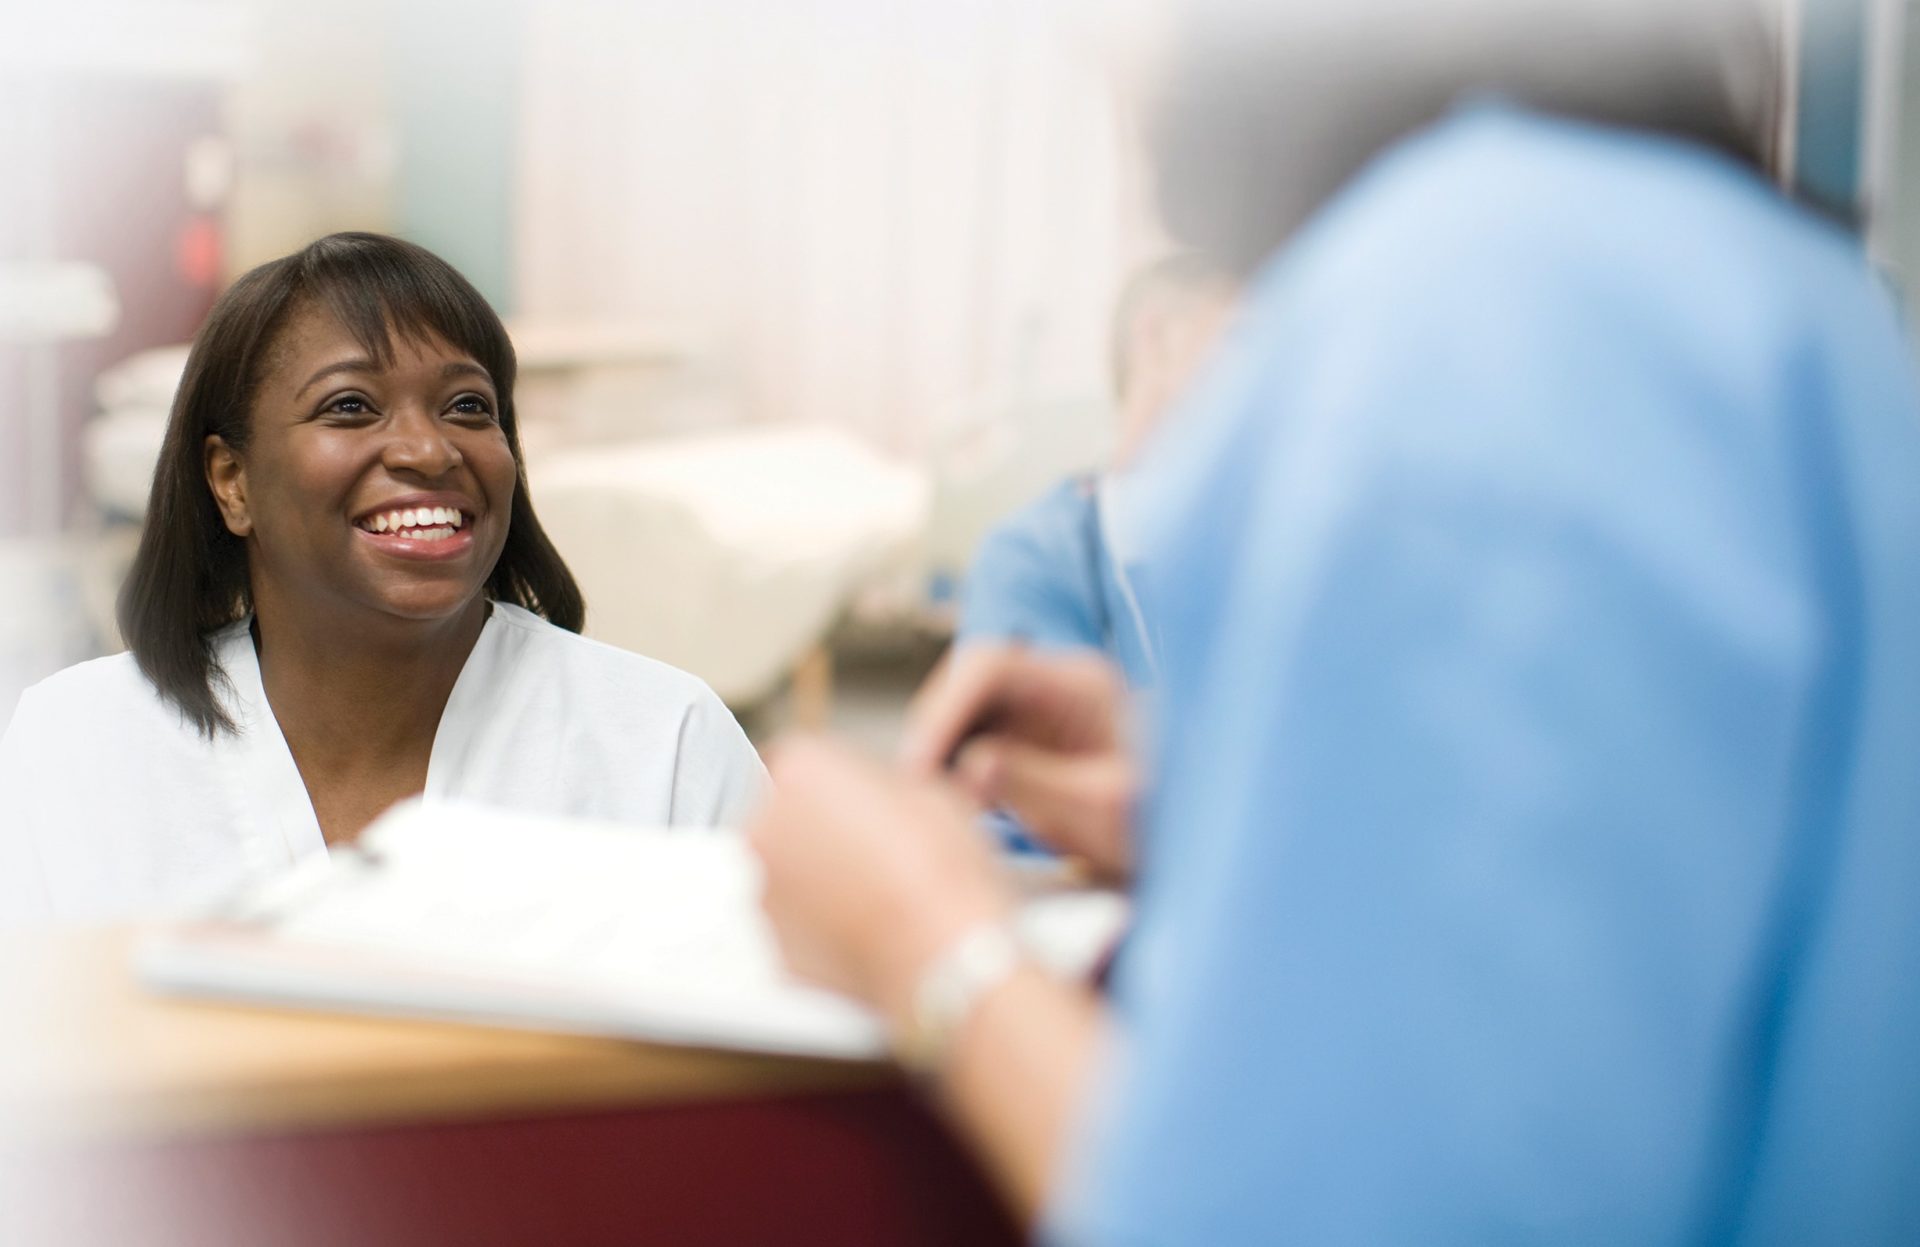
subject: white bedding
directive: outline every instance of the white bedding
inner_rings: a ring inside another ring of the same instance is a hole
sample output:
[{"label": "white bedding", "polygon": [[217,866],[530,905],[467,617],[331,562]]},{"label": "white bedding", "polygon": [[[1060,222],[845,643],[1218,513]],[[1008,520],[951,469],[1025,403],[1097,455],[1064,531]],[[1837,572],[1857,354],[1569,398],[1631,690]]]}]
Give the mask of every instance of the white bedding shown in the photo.
[{"label": "white bedding", "polygon": [[588,604],[587,634],[681,667],[703,678],[731,705],[748,704],[772,692],[800,655],[822,638],[859,588],[916,560],[928,517],[930,487],[922,471],[889,462],[850,436],[822,428],[778,428],[529,454],[531,495],[545,526],[582,585]]}]

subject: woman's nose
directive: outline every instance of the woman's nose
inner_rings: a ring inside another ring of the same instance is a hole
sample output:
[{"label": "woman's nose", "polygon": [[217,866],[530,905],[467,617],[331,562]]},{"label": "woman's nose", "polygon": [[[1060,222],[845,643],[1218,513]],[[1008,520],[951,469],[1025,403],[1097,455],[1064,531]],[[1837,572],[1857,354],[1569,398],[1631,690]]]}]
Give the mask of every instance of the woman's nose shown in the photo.
[{"label": "woman's nose", "polygon": [[431,411],[409,410],[399,413],[391,426],[383,451],[383,462],[390,470],[411,472],[428,477],[442,476],[463,462],[460,453],[437,414]]}]

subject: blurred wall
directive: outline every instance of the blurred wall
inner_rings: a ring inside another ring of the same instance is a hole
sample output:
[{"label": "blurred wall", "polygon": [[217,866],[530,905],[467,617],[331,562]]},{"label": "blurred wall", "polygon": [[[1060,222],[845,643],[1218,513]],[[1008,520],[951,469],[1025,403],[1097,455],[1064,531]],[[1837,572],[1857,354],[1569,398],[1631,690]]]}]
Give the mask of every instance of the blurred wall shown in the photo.
[{"label": "blurred wall", "polygon": [[472,280],[504,316],[513,313],[512,212],[516,143],[521,105],[521,66],[527,6],[519,0],[419,0],[386,9],[395,42],[388,71],[396,149],[394,223],[399,233],[439,253]]},{"label": "blurred wall", "polygon": [[904,6],[876,0],[719,0],[698,6],[652,0],[613,4],[577,0],[529,8],[514,238],[518,307],[528,315],[683,321],[713,330],[739,368],[750,419],[831,424],[910,457],[925,453],[969,398],[1018,404],[1060,391],[1104,393],[1108,309],[1123,270],[1145,248],[1124,205],[1135,179],[1104,70],[1056,4],[987,0]]},{"label": "blurred wall", "polygon": [[224,116],[234,153],[234,184],[227,212],[229,278],[297,249],[319,235],[343,229],[392,230],[396,218],[394,185],[399,157],[390,79],[394,59],[393,6],[380,0],[331,0],[321,4],[296,0],[247,0],[251,35],[243,70],[227,95]]}]

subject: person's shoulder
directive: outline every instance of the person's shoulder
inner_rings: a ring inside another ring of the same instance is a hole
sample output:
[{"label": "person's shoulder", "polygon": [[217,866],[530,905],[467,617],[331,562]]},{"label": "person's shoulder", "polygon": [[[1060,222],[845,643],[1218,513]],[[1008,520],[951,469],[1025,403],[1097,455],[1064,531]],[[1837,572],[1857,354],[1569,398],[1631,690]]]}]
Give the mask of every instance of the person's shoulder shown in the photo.
[{"label": "person's shoulder", "polygon": [[493,602],[494,619],[516,651],[516,663],[538,669],[543,675],[599,690],[614,698],[638,697],[655,706],[664,701],[690,705],[719,701],[716,694],[698,677],[668,663],[563,629],[533,612],[511,603]]},{"label": "person's shoulder", "polygon": [[158,734],[188,734],[183,715],[161,697],[128,652],[84,661],[52,674],[23,691],[4,727],[10,750],[36,741],[43,745],[97,747],[104,758],[132,741],[150,741]]},{"label": "person's shoulder", "polygon": [[1083,549],[1095,506],[1094,480],[1086,476],[1072,476],[1063,480],[1043,494],[1011,513],[991,528],[982,540],[980,562],[1021,552],[1033,555],[1067,554],[1077,558],[1084,557]]},{"label": "person's shoulder", "polygon": [[130,653],[124,652],[81,662],[57,671],[27,688],[19,700],[20,714],[55,715],[76,707],[92,714],[108,708],[119,708],[157,699],[157,695]]},{"label": "person's shoulder", "polygon": [[1099,590],[1092,577],[1098,551],[1094,482],[1088,477],[1070,477],[1002,521],[984,536],[972,562],[963,591],[959,635],[966,638],[1020,635],[1032,640],[1098,644],[1092,604]]},{"label": "person's shoulder", "polygon": [[[1680,139],[1494,105],[1470,106],[1380,156],[1258,276],[1241,329],[1246,361],[1240,388],[1299,396],[1302,372],[1375,391],[1416,382],[1423,390],[1374,404],[1408,437],[1508,440],[1522,424],[1566,448],[1567,406],[1579,401],[1596,421],[1612,425],[1627,386],[1652,385],[1704,395],[1688,424],[1740,425],[1764,405],[1771,420],[1792,417],[1788,406],[1754,393],[1755,379],[1777,376],[1784,360],[1825,362],[1851,338],[1895,335],[1892,309],[1853,242],[1729,156]],[[1680,432],[1672,426],[1644,431],[1660,438]],[[1517,401],[1529,387],[1538,401]],[[1439,400],[1459,398],[1450,413]]]},{"label": "person's shoulder", "polygon": [[[1489,103],[1468,106],[1379,155],[1306,230],[1288,268],[1292,281],[1262,279],[1261,287],[1306,285],[1311,273],[1322,288],[1370,293],[1369,316],[1418,315],[1423,309],[1450,308],[1445,299],[1580,290],[1605,296],[1652,296],[1678,310],[1733,299],[1788,308],[1811,270],[1860,272],[1857,252],[1841,231],[1792,203],[1752,168],[1692,141]],[[1620,300],[1602,297],[1565,301],[1559,309],[1596,317],[1618,315]]]}]

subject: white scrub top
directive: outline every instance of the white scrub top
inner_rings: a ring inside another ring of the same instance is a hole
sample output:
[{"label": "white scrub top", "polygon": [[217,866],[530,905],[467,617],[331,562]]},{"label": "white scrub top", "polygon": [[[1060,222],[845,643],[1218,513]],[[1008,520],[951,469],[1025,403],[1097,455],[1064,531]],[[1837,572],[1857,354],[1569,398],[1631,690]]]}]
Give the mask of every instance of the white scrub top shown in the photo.
[{"label": "white scrub top", "polygon": [[[155,690],[127,653],[75,665],[26,690],[0,745],[0,924],[116,921],[168,912],[286,867],[326,848],[309,796],[264,692],[248,620],[218,633],[214,651],[231,684],[219,696],[239,730],[208,740]],[[761,792],[765,769],[735,719],[704,682],[674,667],[564,631],[516,606],[496,602],[448,700],[432,745],[424,796],[648,825],[709,826],[739,822]]]}]

